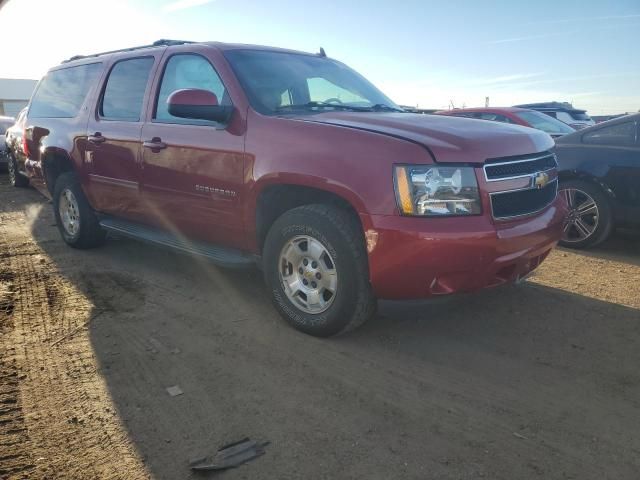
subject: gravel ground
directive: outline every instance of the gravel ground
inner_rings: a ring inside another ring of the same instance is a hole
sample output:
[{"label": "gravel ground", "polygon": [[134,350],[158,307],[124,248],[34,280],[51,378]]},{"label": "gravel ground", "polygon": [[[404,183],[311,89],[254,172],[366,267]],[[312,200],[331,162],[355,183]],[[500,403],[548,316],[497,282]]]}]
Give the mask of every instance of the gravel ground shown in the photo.
[{"label": "gravel ground", "polygon": [[[0,176],[0,478],[148,478],[169,479],[190,478],[189,459],[213,453],[221,445],[247,437],[269,441],[264,457],[218,476],[227,479],[403,478],[430,479],[640,479],[640,235],[624,233],[588,254],[555,250],[532,279],[522,285],[431,302],[381,303],[379,315],[360,330],[338,339],[320,340],[294,332],[274,312],[257,271],[229,272],[190,258],[124,239],[110,239],[102,249],[76,252],[61,243],[49,205],[35,190],[12,190],[5,175]],[[166,388],[178,385],[184,394],[171,397]]]}]

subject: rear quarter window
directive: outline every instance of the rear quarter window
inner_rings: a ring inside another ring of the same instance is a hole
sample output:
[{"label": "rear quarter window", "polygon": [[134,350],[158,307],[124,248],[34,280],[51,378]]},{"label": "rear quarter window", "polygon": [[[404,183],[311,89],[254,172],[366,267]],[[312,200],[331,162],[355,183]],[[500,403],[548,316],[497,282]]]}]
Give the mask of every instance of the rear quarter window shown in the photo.
[{"label": "rear quarter window", "polygon": [[77,115],[90,89],[96,81],[102,67],[102,63],[93,63],[56,70],[49,72],[41,81],[31,101],[29,112],[29,118],[72,118]]}]

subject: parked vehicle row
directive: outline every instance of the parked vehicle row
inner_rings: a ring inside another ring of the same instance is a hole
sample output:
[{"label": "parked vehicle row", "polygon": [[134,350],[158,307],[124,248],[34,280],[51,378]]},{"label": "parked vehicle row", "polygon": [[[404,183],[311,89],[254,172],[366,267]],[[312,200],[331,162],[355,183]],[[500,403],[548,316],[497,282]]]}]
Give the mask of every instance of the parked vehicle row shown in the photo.
[{"label": "parked vehicle row", "polygon": [[538,111],[563,122],[577,130],[594,125],[596,124],[590,117],[585,110],[574,108],[569,102],[545,102],[541,103],[535,103],[516,105],[515,107],[525,108]]},{"label": "parked vehicle row", "polygon": [[574,132],[576,130],[565,123],[535,110],[513,107],[491,108],[487,107],[485,108],[475,108],[457,109],[437,112],[437,114],[470,118],[522,125],[544,131],[554,138]]},{"label": "parked vehicle row", "polygon": [[472,291],[521,280],[539,266],[560,239],[567,211],[565,201],[557,195],[558,178],[553,139],[541,131],[512,124],[406,113],[358,73],[325,55],[246,45],[160,41],[152,45],[70,59],[51,69],[38,85],[25,116],[24,156],[16,158],[14,184],[28,182],[51,198],[62,239],[75,249],[100,246],[108,230],[205,257],[225,266],[261,265],[277,311],[293,326],[311,335],[328,336],[355,328],[374,314],[377,298],[410,299]]},{"label": "parked vehicle row", "polygon": [[14,118],[10,117],[0,116],[0,168],[6,168],[9,162],[9,149],[6,142],[5,134],[8,129],[14,124]]},{"label": "parked vehicle row", "polygon": [[7,166],[11,183],[17,186],[24,186],[28,185],[28,179],[20,175],[16,175],[18,171],[18,165],[24,165],[26,158],[23,146],[27,108],[20,111],[13,125],[6,130],[5,136],[5,140],[7,151]]},{"label": "parked vehicle row", "polygon": [[617,227],[640,226],[640,144],[638,126],[640,115],[627,115],[577,131],[561,122],[539,112],[515,107],[500,108],[482,108],[460,109],[438,112],[438,114],[525,125],[545,131],[556,139],[555,151],[559,167],[560,191],[567,201],[569,212],[560,244],[570,248],[582,248],[593,247],[607,239],[613,229]]}]

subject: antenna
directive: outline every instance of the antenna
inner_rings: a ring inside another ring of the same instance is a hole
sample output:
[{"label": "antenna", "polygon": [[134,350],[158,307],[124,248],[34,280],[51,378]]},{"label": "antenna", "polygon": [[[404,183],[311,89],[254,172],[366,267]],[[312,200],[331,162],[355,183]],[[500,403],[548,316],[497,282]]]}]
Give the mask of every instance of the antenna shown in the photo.
[{"label": "antenna", "polygon": [[324,48],[320,47],[320,51],[318,55],[321,57],[326,57],[326,54]]}]

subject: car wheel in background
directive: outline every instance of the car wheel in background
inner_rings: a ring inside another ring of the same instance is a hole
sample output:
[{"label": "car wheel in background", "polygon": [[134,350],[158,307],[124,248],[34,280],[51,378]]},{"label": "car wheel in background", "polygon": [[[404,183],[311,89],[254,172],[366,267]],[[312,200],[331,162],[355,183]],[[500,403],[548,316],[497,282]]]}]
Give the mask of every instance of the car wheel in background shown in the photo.
[{"label": "car wheel in background", "polygon": [[611,207],[605,193],[598,187],[582,180],[570,180],[560,184],[559,191],[567,203],[568,207],[568,213],[565,223],[562,238],[560,242],[561,246],[572,248],[585,248],[594,246],[604,241],[609,235],[613,226]]},{"label": "car wheel in background", "polygon": [[27,187],[29,183],[28,178],[19,173],[18,170],[17,163],[13,155],[9,155],[7,167],[9,175],[10,182],[13,186],[18,188]]},{"label": "car wheel in background", "polygon": [[104,242],[107,233],[100,227],[97,217],[88,202],[77,178],[74,173],[63,173],[56,179],[53,200],[54,212],[58,228],[65,242],[75,248],[84,249],[99,246]]},{"label": "car wheel in background", "polygon": [[359,222],[346,211],[328,205],[315,204],[298,207],[285,213],[275,221],[266,238],[263,254],[265,278],[272,293],[274,304],[281,315],[294,327],[308,334],[321,337],[331,336],[354,329],[363,323],[374,314],[377,305],[369,281],[367,255]]}]

